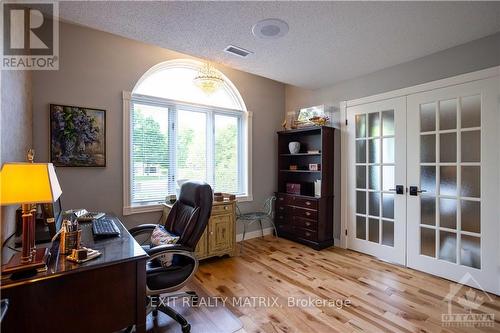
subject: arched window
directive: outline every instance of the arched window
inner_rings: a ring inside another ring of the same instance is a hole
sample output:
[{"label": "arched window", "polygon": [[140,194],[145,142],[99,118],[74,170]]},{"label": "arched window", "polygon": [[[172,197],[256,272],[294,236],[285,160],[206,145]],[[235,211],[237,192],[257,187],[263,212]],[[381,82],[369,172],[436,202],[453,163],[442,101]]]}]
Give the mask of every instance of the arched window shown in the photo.
[{"label": "arched window", "polygon": [[203,63],[191,60],[174,60],[161,63],[148,70],[137,83],[132,93],[124,93],[124,158],[125,162],[124,179],[124,214],[157,210],[168,195],[177,194],[179,183],[187,179],[202,180],[208,182],[216,192],[234,193],[241,199],[251,199],[249,180],[250,142],[249,138],[251,117],[237,89],[223,74],[219,73],[224,80],[223,84],[212,94],[207,94],[194,84],[194,79]]}]

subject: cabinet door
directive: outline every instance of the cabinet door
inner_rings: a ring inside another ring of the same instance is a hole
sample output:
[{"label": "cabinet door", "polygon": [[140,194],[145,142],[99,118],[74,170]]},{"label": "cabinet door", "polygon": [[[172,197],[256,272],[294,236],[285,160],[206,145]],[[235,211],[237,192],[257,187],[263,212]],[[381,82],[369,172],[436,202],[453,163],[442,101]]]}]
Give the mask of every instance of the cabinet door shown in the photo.
[{"label": "cabinet door", "polygon": [[233,239],[232,235],[233,231],[233,223],[231,215],[217,215],[211,217],[209,224],[208,237],[208,244],[210,253],[230,250],[232,247],[232,243]]},{"label": "cabinet door", "polygon": [[197,245],[195,250],[195,254],[198,259],[201,259],[206,257],[208,253],[207,234],[207,228],[202,235]]}]

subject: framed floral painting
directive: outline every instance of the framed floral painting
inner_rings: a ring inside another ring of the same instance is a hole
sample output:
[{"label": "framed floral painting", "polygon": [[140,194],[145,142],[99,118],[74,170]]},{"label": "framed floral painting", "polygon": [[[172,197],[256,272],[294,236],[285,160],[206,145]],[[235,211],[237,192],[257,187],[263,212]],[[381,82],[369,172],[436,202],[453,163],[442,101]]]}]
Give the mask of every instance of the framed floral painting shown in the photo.
[{"label": "framed floral painting", "polygon": [[70,167],[106,167],[106,110],[73,106],[50,104],[50,160],[55,166]]}]

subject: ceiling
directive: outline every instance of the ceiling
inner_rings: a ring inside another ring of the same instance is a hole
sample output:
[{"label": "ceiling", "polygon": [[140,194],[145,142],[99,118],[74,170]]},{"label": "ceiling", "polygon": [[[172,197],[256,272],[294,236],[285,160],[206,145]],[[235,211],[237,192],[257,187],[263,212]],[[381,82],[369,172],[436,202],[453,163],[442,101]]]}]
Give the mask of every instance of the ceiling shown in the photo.
[{"label": "ceiling", "polygon": [[[231,67],[293,85],[313,89],[327,86],[446,49],[500,31],[500,2],[304,2],[164,2],[109,1],[105,2],[60,2],[60,16],[65,20],[224,64]],[[280,18],[289,24],[289,33],[280,39],[270,40],[258,39],[251,34],[252,25],[265,18]],[[229,43],[255,52],[245,59],[222,52]]]}]

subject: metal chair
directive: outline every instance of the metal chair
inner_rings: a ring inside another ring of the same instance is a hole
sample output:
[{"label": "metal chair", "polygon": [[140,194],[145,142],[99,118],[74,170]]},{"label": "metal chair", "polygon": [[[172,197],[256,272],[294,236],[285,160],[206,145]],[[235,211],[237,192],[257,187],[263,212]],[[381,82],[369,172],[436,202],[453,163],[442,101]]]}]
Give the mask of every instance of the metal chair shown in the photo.
[{"label": "metal chair", "polygon": [[245,239],[246,227],[258,221],[261,228],[262,238],[264,235],[262,221],[267,219],[271,224],[274,230],[276,237],[278,237],[277,230],[274,223],[273,208],[273,204],[277,197],[271,196],[265,202],[262,211],[252,212],[246,213],[242,213],[238,205],[236,205],[236,221],[242,221],[244,229],[243,232],[242,243]]}]

